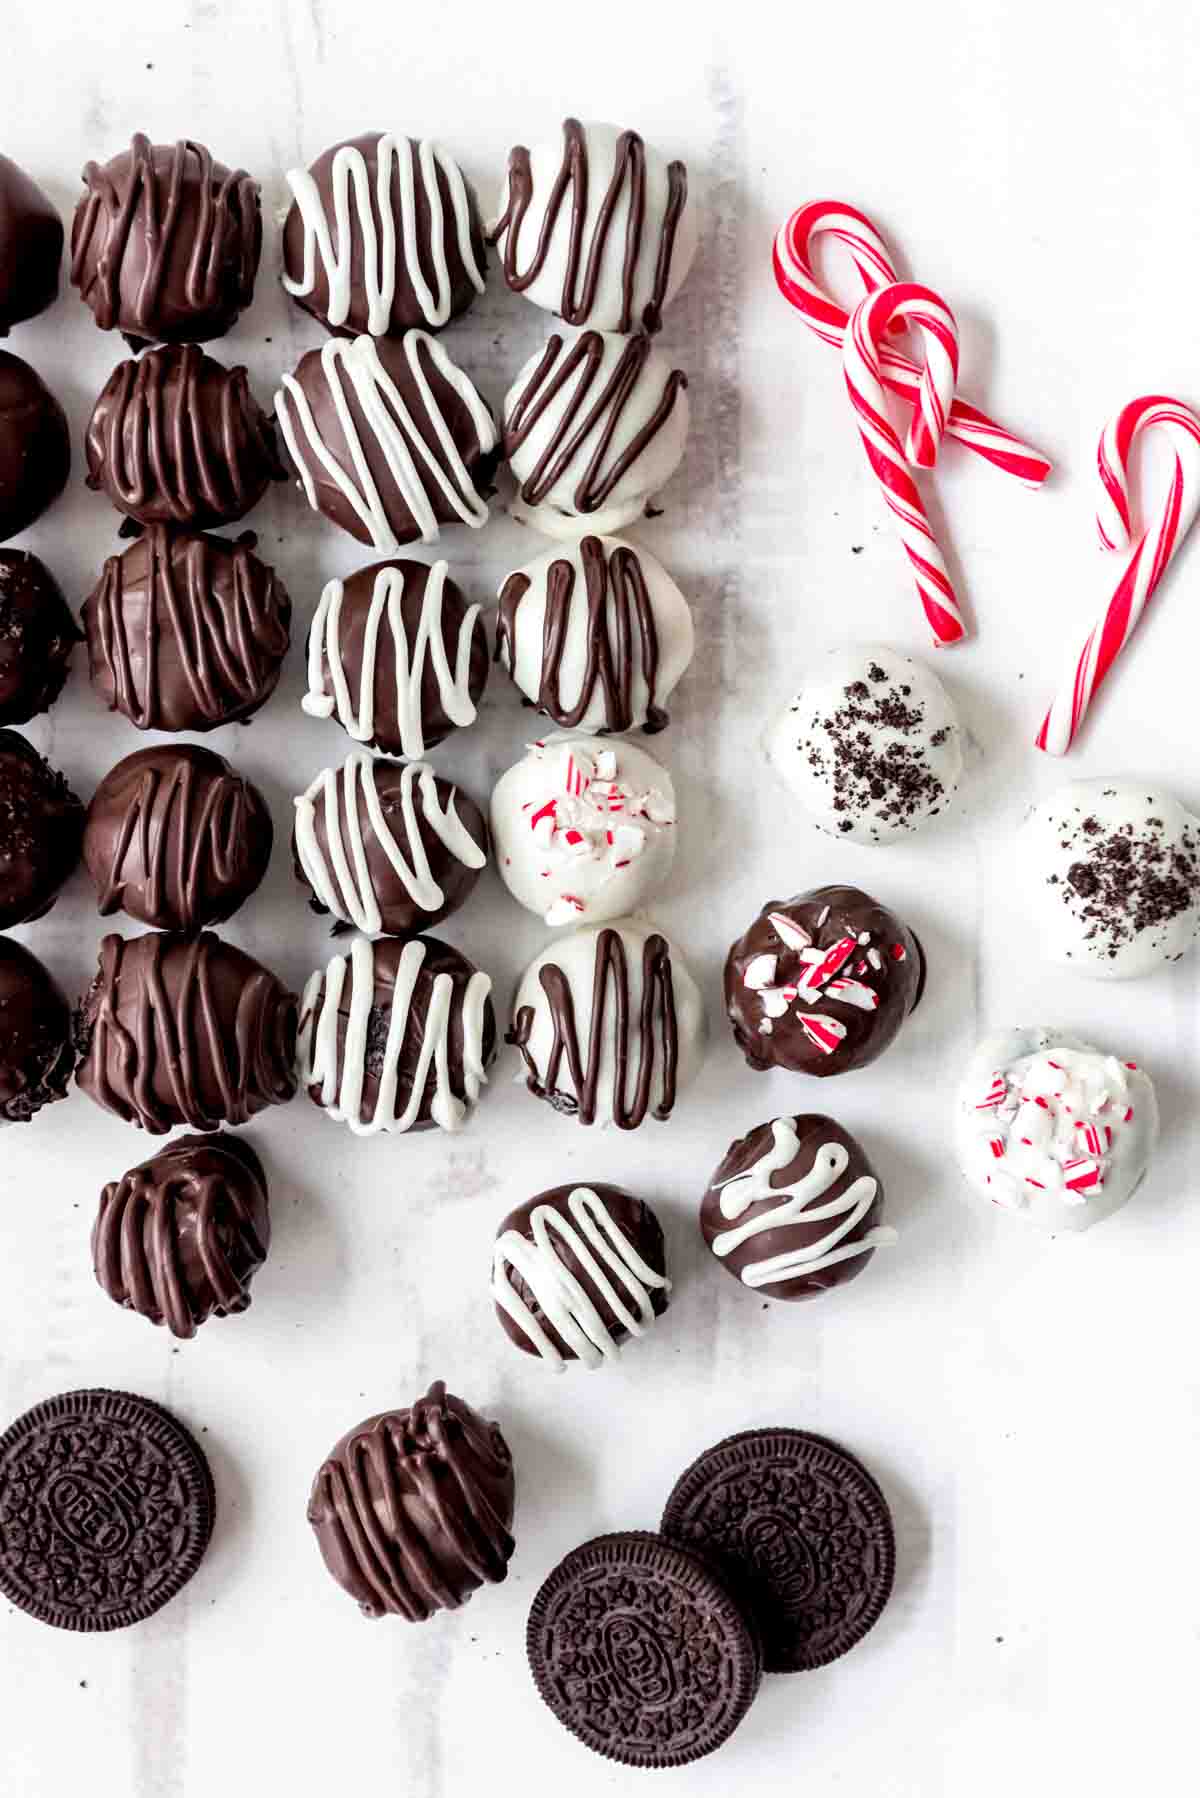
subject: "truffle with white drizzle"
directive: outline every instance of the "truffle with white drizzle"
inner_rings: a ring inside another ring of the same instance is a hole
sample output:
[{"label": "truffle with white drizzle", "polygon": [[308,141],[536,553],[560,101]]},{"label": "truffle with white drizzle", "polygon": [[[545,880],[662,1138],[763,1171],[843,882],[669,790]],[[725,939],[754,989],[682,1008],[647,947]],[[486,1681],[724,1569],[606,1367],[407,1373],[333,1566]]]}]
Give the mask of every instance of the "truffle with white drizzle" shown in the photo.
[{"label": "truffle with white drizzle", "polygon": [[424,763],[399,764],[377,761],[364,751],[353,751],[339,769],[326,769],[295,802],[293,849],[297,876],[310,888],[314,910],[331,913],[344,929],[352,926],[368,934],[408,934],[443,920],[466,901],[486,863],[487,831],[482,815],[471,799]]},{"label": "truffle with white drizzle", "polygon": [[457,951],[434,938],[385,939],[372,943],[358,936],[348,954],[337,956],[310,977],[302,997],[298,1041],[299,1074],[314,1103],[360,1136],[439,1127],[450,1132],[461,1128],[485,1085],[496,1042],[490,979]]},{"label": "truffle with white drizzle", "polygon": [[478,604],[468,605],[443,559],[429,566],[410,560],[373,563],[346,579],[331,579],[322,591],[308,638],[308,689],[300,703],[306,714],[319,718],[335,717],[350,737],[384,754],[406,759],[420,758],[455,729],[473,723],[488,675],[488,647]]},{"label": "truffle with white drizzle", "polygon": [[1111,1215],[1131,1198],[1144,1179],[1157,1142],[1158,1112],[1153,1083],[1136,1063],[1121,1060],[1066,1032],[1038,1026],[1001,1031],[982,1041],[971,1058],[956,1098],[954,1120],[957,1158],[970,1192],[987,1203],[1018,1214],[1048,1233],[1083,1231]]},{"label": "truffle with white drizzle", "polygon": [[372,131],[329,148],[306,170],[290,169],[286,177],[294,198],[283,228],[283,286],[299,305],[334,332],[395,337],[414,325],[436,330],[465,311],[485,288],[486,259],[476,197],[455,160],[434,142]]},{"label": "truffle with white drizzle", "polygon": [[412,329],[400,339],[335,338],[306,354],[275,395],[276,420],[310,506],[377,551],[389,555],[410,541],[435,542],[443,525],[462,523],[478,529],[488,520],[487,494],[497,459],[498,435],[489,409],[469,378],[454,364],[440,342],[426,332]]},{"label": "truffle with white drizzle", "polygon": [[652,756],[631,743],[559,733],[531,745],[525,757],[503,775],[492,792],[491,823],[497,867],[513,898],[552,925],[599,922],[635,911],[666,879],[674,858],[676,835],[675,797],[670,775]]},{"label": "truffle with white drizzle", "polygon": [[509,1214],[500,1225],[493,1253],[492,1293],[500,1323],[516,1346],[562,1372],[568,1362],[579,1361],[591,1371],[616,1357],[625,1339],[642,1336],[654,1319],[666,1310],[672,1282],[666,1277],[663,1231],[650,1206],[617,1187],[598,1183],[592,1186],[563,1186],[540,1194]]}]

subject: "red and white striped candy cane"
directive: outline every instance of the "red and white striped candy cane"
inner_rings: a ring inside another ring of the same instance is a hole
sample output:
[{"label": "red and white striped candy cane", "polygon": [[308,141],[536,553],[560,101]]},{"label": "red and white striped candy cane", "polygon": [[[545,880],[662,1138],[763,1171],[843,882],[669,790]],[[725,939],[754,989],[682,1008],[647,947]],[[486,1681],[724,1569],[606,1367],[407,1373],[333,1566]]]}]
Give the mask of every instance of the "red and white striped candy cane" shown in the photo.
[{"label": "red and white striped candy cane", "polygon": [[[831,235],[846,248],[868,293],[898,282],[887,246],[867,217],[853,206],[833,201],[814,201],[796,210],[779,230],[774,245],[774,272],[780,290],[822,341],[841,349],[850,315],[817,281],[812,264],[811,243],[819,234]],[[955,397],[946,424],[947,433],[992,464],[1035,488],[1042,484],[1051,470],[1050,461],[967,401]],[[885,387],[913,404],[919,400],[921,367],[893,345],[885,344],[880,349],[880,374]]]},{"label": "red and white striped candy cane", "polygon": [[[950,645],[965,635],[960,610],[944,559],[936,541],[909,465],[932,468],[946,428],[958,367],[957,325],[946,304],[930,289],[911,283],[895,283],[868,294],[852,313],[843,343],[843,368],[866,454],[898,525],[936,646]],[[916,408],[903,449],[888,416],[880,369],[882,339],[896,322],[921,334],[927,358],[920,376]]]},{"label": "red and white striped candy cane", "polygon": [[[1035,743],[1052,756],[1069,751],[1093,697],[1135,629],[1144,610],[1200,509],[1200,418],[1188,407],[1169,396],[1151,395],[1135,399],[1122,408],[1106,428],[1099,443],[1098,466],[1102,489],[1096,521],[1102,545],[1110,549],[1132,548],[1116,590],[1091,632],[1044,720]],[[1129,466],[1134,444],[1141,431],[1161,425],[1169,432],[1174,448],[1174,464],[1168,491],[1159,510],[1135,540],[1129,488]]]}]

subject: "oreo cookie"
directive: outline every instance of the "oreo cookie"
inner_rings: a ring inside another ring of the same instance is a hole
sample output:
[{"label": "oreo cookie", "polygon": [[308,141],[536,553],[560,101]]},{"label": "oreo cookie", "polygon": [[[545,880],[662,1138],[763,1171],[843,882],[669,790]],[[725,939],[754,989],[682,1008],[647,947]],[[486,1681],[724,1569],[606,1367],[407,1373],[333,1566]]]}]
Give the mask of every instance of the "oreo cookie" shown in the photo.
[{"label": "oreo cookie", "polygon": [[762,1634],[765,1669],[771,1673],[807,1670],[828,1664],[855,1646],[877,1621],[891,1592],[895,1566],[894,1530],[889,1508],[877,1481],[852,1455],[828,1439],[791,1428],[742,1432],[710,1448],[682,1476],[668,1500],[661,1526],[664,1536],[709,1557],[751,1609]]},{"label": "oreo cookie", "polygon": [[755,1627],[718,1573],[702,1555],[648,1533],[604,1534],[574,1549],[548,1577],[534,1600],[527,1627],[528,1660],[540,1695],[561,1723],[597,1754],[633,1767],[656,1768],[684,1765],[714,1751],[733,1733],[752,1703],[762,1676],[761,1650]]},{"label": "oreo cookie", "polygon": [[162,1406],[131,1394],[104,1390],[67,1392],[42,1402],[16,1420],[0,1438],[0,1594],[40,1621],[60,1628],[91,1632],[115,1630],[143,1621],[172,1599],[196,1572],[212,1534],[216,1498],[206,1457],[189,1432]]}]

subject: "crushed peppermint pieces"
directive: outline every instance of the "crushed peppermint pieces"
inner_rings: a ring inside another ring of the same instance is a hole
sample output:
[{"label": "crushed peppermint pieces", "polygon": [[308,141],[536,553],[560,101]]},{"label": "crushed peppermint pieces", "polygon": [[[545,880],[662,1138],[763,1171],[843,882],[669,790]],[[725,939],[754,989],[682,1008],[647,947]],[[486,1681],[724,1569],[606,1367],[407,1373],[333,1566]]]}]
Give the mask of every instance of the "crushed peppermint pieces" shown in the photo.
[{"label": "crushed peppermint pieces", "polygon": [[1132,1122],[1133,1109],[1127,1102],[1126,1067],[1112,1057],[1058,1047],[1053,1058],[1044,1052],[1022,1058],[1005,1070],[997,1070],[973,1104],[980,1135],[994,1165],[986,1178],[996,1203],[1018,1208],[1026,1203],[1021,1188],[1053,1192],[1064,1203],[1081,1204],[1103,1191],[1114,1142],[1114,1130],[1107,1117]]},{"label": "crushed peppermint pieces", "polygon": [[675,825],[675,809],[666,795],[656,789],[638,790],[620,778],[618,750],[603,750],[590,755],[575,747],[539,742],[530,746],[531,755],[546,764],[554,789],[540,805],[530,801],[523,809],[530,829],[547,865],[538,871],[547,879],[570,866],[573,891],[561,894],[546,911],[546,923],[553,925],[576,921],[587,912],[588,898],[645,851],[649,831]]}]

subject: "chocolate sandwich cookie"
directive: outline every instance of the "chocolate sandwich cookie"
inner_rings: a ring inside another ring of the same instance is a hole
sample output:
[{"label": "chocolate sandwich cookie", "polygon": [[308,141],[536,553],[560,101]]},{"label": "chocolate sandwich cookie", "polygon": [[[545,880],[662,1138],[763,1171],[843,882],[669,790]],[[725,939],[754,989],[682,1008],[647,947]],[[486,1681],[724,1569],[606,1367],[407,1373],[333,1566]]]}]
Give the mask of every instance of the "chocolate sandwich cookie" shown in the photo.
[{"label": "chocolate sandwich cookie", "polygon": [[668,1499],[661,1526],[665,1536],[709,1557],[749,1605],[762,1633],[766,1671],[785,1672],[816,1668],[837,1659],[855,1645],[877,1621],[891,1592],[895,1565],[894,1531],[888,1505],[876,1480],[852,1455],[830,1440],[794,1428],[742,1432],[710,1448],[684,1473]]},{"label": "chocolate sandwich cookie", "polygon": [[129,1393],[84,1389],[46,1399],[15,1421],[0,1439],[0,1594],[41,1622],[82,1632],[109,1631],[143,1621],[174,1597],[198,1569],[212,1532],[216,1504],[211,1474],[201,1449],[184,1426],[159,1405]]},{"label": "chocolate sandwich cookie", "polygon": [[561,1723],[596,1753],[628,1765],[651,1768],[683,1765],[709,1754],[729,1738],[749,1709],[760,1683],[763,1662],[755,1628],[723,1580],[698,1553],[649,1533],[630,1532],[600,1536],[572,1550],[548,1577],[535,1598],[526,1630],[529,1661],[540,1695]]}]

